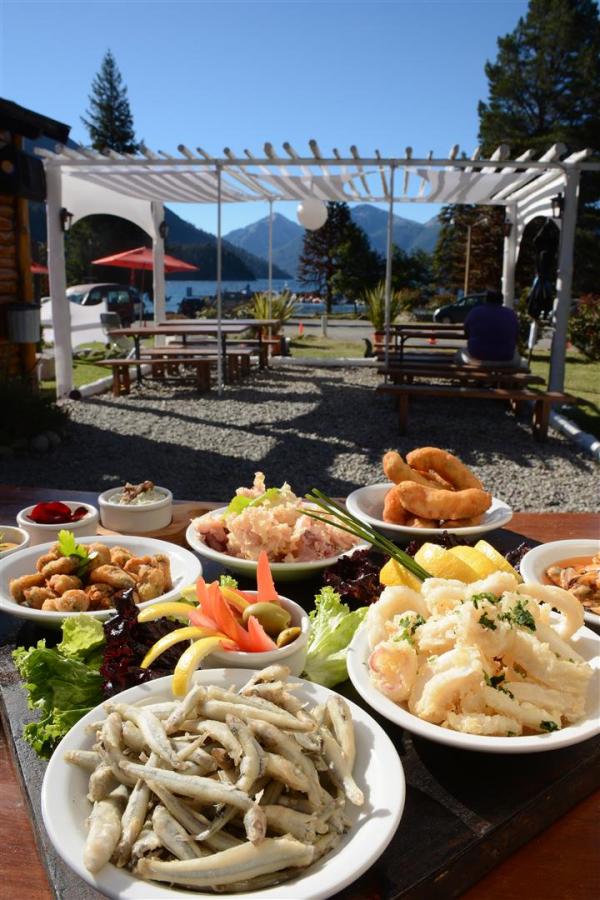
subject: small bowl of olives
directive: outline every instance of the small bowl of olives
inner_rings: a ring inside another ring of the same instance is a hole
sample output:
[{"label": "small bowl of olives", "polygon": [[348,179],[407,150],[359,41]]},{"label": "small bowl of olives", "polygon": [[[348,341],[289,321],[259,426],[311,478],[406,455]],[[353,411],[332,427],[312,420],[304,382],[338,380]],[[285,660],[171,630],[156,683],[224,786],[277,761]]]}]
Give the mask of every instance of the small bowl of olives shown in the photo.
[{"label": "small bowl of olives", "polygon": [[[203,660],[201,668],[219,668],[224,667],[235,668],[260,669],[273,664],[282,664],[289,668],[292,675],[299,676],[303,669],[307,653],[307,645],[310,626],[309,616],[301,606],[288,598],[279,595],[279,604],[271,603],[254,603],[245,610],[246,616],[252,615],[257,618],[267,633],[277,645],[277,649],[263,652],[223,651],[215,651]],[[244,591],[244,595],[249,599],[258,594],[253,591]]]}]

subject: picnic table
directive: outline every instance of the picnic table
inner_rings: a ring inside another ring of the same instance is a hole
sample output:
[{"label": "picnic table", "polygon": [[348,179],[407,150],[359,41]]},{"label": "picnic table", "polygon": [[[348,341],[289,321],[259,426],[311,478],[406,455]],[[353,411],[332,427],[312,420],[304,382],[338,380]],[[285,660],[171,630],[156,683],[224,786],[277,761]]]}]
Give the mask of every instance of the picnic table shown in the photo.
[{"label": "picnic table", "polygon": [[[360,880],[337,896],[346,900],[384,900],[462,897],[466,900],[525,900],[542,892],[546,900],[586,900],[597,895],[597,819],[600,809],[598,782],[598,739],[555,752],[518,756],[468,753],[414,738],[382,719],[383,724],[399,749],[407,777],[409,792],[404,816],[395,839],[380,859]],[[89,900],[100,896],[63,865],[50,845],[40,817],[39,788],[44,766],[18,737],[23,717],[29,715],[6,648],[23,638],[13,617],[0,616],[0,655],[1,711],[4,733],[0,732],[0,846],[0,896],[15,900]],[[554,513],[517,513],[508,527],[488,536],[499,549],[507,549],[525,539],[540,543],[560,538],[597,537],[600,530],[600,514]],[[9,523],[23,506],[60,496],[68,500],[96,503],[96,493],[0,486],[0,521]],[[456,786],[475,779],[477,789],[466,794],[468,806]],[[519,812],[506,813],[514,797],[521,798]],[[294,590],[298,595],[311,596],[308,584],[303,583]],[[193,506],[208,510],[221,504],[200,501]],[[347,684],[340,689],[362,704]],[[208,579],[217,574],[205,566]],[[294,585],[286,585],[286,592],[292,594]],[[504,779],[501,767],[509,769]]]},{"label": "picnic table", "polygon": [[410,323],[394,323],[390,327],[394,343],[394,352],[399,354],[399,359],[403,360],[405,344],[410,341],[421,341],[420,349],[424,349],[423,342],[436,342],[431,346],[437,346],[438,341],[445,342],[437,349],[453,350],[461,348],[464,344],[466,338],[463,324],[457,324],[453,325],[433,323]]}]

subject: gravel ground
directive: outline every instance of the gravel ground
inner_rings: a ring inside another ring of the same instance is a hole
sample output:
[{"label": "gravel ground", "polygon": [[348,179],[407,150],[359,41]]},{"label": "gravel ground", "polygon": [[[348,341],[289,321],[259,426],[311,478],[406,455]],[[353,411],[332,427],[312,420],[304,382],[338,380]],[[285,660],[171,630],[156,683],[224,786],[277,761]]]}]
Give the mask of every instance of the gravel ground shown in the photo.
[{"label": "gravel ground", "polygon": [[383,479],[379,461],[384,450],[396,447],[402,454],[417,446],[436,445],[454,452],[476,472],[488,489],[518,510],[590,511],[598,508],[598,465],[553,431],[546,444],[534,443],[527,420],[518,421],[497,402],[423,400],[411,403],[409,435],[398,436],[395,401],[373,395],[377,379],[373,370],[311,369],[259,372],[241,386],[226,388],[221,399],[215,394],[198,396],[193,387],[145,382],[143,388],[119,399],[106,394],[70,404],[71,421],[66,441],[50,455],[2,459],[0,483],[100,491],[115,484],[149,478],[172,489],[176,498],[227,500],[238,486],[251,483],[255,470],[264,470],[268,483],[277,485],[287,479],[298,494],[318,486],[333,495],[344,495],[356,487]]}]

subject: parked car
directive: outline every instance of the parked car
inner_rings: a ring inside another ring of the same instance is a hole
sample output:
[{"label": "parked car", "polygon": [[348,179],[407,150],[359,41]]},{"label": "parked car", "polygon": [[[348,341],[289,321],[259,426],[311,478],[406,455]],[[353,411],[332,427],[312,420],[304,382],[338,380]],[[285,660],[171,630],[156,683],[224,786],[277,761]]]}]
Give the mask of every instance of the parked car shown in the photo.
[{"label": "parked car", "polygon": [[435,322],[447,324],[464,323],[469,312],[474,308],[485,303],[487,298],[487,292],[464,296],[453,303],[445,305],[436,309],[433,316]]},{"label": "parked car", "polygon": [[[70,302],[87,307],[98,306],[105,301],[107,312],[116,312],[119,316],[124,327],[126,327],[143,315],[143,300],[136,287],[115,283],[91,283],[71,286],[67,288],[66,295]],[[50,299],[42,298],[42,304]]]}]

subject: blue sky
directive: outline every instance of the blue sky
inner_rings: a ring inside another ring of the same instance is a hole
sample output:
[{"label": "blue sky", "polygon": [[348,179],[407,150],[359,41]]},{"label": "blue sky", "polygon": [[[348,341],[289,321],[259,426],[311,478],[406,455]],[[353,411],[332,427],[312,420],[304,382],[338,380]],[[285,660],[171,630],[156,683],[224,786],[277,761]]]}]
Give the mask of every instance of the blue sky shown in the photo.
[{"label": "blue sky", "polygon": [[[246,147],[259,154],[266,140],[278,147],[288,139],[300,152],[314,136],[325,153],[355,143],[363,154],[399,155],[411,144],[416,155],[444,155],[455,142],[470,154],[477,143],[477,101],[487,97],[484,61],[495,58],[497,37],[512,30],[528,5],[524,0],[323,0],[217,0],[91,0],[35,0],[0,0],[0,95],[71,125],[74,140],[86,142],[87,133],[79,118],[86,109],[90,85],[106,49],[112,48],[128,88],[137,134],[150,148],[175,152],[179,142],[217,154],[227,145],[241,154]],[[225,206],[223,218],[224,233],[266,214],[261,203]],[[187,219],[214,232],[216,212],[213,206],[173,207]],[[398,214],[425,221],[437,211],[437,206],[397,207]],[[280,211],[294,219],[295,205],[282,203]]]}]

